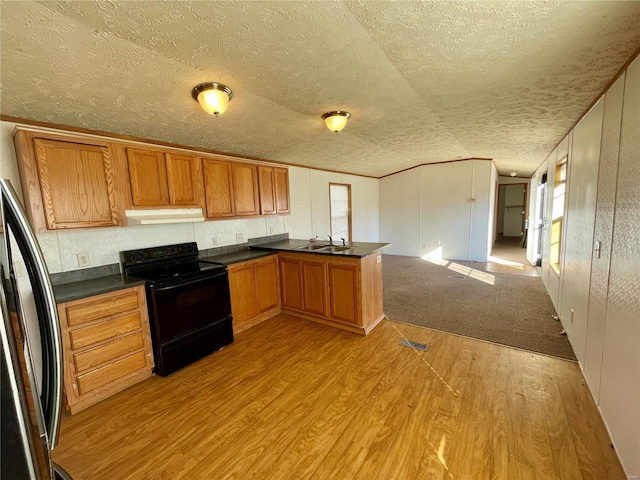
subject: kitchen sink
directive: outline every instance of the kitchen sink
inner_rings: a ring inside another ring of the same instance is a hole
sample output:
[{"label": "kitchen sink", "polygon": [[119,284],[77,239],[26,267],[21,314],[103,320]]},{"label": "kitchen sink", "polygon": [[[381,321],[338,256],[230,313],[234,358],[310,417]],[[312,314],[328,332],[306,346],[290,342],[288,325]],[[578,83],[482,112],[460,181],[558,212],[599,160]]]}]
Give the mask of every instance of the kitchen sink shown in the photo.
[{"label": "kitchen sink", "polygon": [[328,245],[322,244],[307,244],[309,245],[304,245],[297,247],[296,248],[296,249],[301,250],[317,250],[324,249],[329,246]]},{"label": "kitchen sink", "polygon": [[350,250],[354,247],[341,246],[334,245],[330,246],[326,246],[321,249],[322,251],[337,252],[341,252],[343,251]]},{"label": "kitchen sink", "polygon": [[295,248],[298,250],[316,251],[327,252],[341,252],[353,249],[353,247],[342,246],[338,245],[316,244],[309,244],[307,245],[303,245]]}]

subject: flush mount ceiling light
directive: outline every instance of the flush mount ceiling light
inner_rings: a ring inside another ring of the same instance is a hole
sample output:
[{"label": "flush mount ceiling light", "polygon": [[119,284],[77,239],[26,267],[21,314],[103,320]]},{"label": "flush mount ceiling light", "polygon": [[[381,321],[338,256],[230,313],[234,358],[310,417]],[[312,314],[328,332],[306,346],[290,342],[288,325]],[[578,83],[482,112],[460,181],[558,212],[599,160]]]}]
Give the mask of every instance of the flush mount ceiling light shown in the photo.
[{"label": "flush mount ceiling light", "polygon": [[338,132],[342,130],[345,126],[351,114],[345,111],[336,110],[323,114],[322,118],[325,122],[327,126],[331,131]]},{"label": "flush mount ceiling light", "polygon": [[511,177],[515,177],[517,176],[517,172],[516,171],[512,171],[510,174]]},{"label": "flush mount ceiling light", "polygon": [[224,113],[227,108],[229,102],[233,96],[231,89],[223,84],[217,83],[205,83],[195,86],[192,93],[193,98],[198,101],[202,108],[208,113],[217,116]]}]

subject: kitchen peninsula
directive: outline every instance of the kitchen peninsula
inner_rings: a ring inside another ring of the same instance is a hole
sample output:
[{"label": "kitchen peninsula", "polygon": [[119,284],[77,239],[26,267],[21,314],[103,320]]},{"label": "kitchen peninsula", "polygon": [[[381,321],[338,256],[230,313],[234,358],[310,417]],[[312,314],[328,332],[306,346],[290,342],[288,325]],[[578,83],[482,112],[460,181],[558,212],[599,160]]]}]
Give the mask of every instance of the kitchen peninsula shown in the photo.
[{"label": "kitchen peninsula", "polygon": [[254,249],[278,252],[282,311],[295,316],[322,323],[363,335],[367,335],[384,317],[382,291],[382,260],[381,249],[390,244],[384,243],[354,242],[336,245],[331,242],[311,242],[307,240],[288,239],[281,241],[253,246]]}]

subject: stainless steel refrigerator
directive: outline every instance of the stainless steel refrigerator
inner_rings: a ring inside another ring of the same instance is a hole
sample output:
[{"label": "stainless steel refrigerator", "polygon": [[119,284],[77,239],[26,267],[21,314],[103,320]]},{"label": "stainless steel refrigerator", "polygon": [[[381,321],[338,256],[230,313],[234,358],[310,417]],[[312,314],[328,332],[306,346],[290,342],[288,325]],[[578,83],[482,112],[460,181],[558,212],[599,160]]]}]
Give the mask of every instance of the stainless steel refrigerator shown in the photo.
[{"label": "stainless steel refrigerator", "polygon": [[47,268],[35,236],[27,220],[18,197],[8,180],[0,179],[0,338],[1,376],[0,420],[1,430],[0,478],[4,480],[51,479],[71,479],[68,473],[52,462],[51,453],[58,439],[62,402],[63,363],[61,338],[56,306]]}]

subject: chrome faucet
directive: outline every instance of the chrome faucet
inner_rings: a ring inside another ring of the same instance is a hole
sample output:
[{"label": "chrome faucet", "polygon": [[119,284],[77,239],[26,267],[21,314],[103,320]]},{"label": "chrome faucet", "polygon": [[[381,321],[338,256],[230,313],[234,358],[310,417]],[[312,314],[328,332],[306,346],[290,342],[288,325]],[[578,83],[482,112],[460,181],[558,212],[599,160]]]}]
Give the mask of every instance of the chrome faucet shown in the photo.
[{"label": "chrome faucet", "polygon": [[343,245],[344,246],[346,247],[346,242],[345,238],[341,238]]},{"label": "chrome faucet", "polygon": [[331,236],[329,235],[328,234],[329,242],[330,242],[329,245],[333,245],[333,240]]}]

